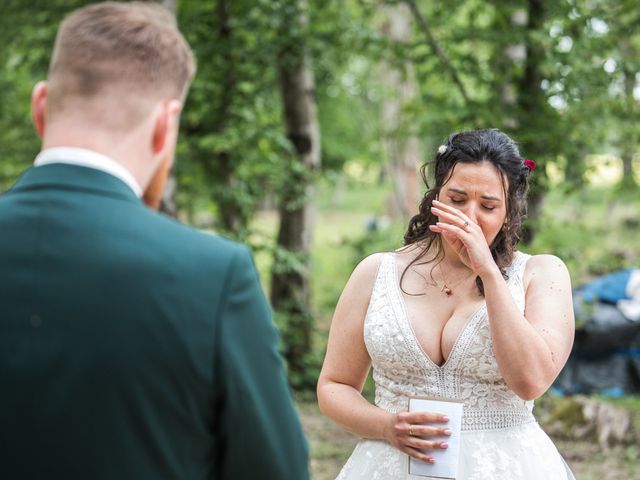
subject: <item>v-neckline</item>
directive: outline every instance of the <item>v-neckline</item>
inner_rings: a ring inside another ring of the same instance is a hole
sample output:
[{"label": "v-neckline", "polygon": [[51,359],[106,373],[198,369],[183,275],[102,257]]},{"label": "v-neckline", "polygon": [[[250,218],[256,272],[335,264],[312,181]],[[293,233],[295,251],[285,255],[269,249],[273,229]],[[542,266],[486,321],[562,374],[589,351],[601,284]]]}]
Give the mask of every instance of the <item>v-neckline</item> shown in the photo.
[{"label": "v-neckline", "polygon": [[406,323],[411,333],[413,341],[424,359],[434,368],[439,371],[444,370],[448,365],[457,352],[458,345],[460,344],[462,338],[475,320],[481,315],[486,308],[486,302],[483,301],[482,305],[467,318],[463,327],[456,338],[447,358],[441,365],[436,364],[427,353],[419,341],[408,315],[408,311],[405,299],[400,288],[396,266],[395,252],[391,252],[391,266],[393,273],[393,279],[394,289],[399,300],[403,314],[403,319]]}]

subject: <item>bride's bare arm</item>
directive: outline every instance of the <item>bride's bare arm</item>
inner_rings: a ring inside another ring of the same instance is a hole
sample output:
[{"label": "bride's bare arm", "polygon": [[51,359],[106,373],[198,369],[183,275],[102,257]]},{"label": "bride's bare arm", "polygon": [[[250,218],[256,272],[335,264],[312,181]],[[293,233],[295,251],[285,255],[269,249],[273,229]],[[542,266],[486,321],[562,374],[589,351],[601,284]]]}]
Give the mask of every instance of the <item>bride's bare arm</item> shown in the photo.
[{"label": "bride's bare arm", "polygon": [[564,365],[569,355],[573,341],[574,321],[570,278],[566,266],[559,258],[549,255],[537,255],[528,260],[525,271],[524,282],[526,290],[524,315],[520,312],[498,267],[492,257],[483,231],[475,221],[460,210],[434,200],[432,210],[442,221],[430,226],[431,230],[442,234],[444,239],[471,270],[481,277],[483,282],[494,351],[499,369],[508,387],[524,400],[536,399],[547,390]]},{"label": "bride's bare arm", "polygon": [[384,439],[384,428],[390,421],[390,414],[372,405],[362,397],[361,392],[370,367],[370,359],[364,343],[363,332],[364,321],[377,271],[383,254],[373,254],[362,261],[354,270],[341,295],[336,307],[330,329],[327,350],[317,387],[318,400],[321,411],[349,431],[363,438],[376,439]]},{"label": "bride's bare arm", "polygon": [[570,279],[566,266],[559,258],[549,255],[537,255],[528,260],[524,276],[526,291],[524,315],[520,312],[513,299],[500,272],[496,269],[482,275],[493,343],[493,347],[500,370],[508,386],[523,399],[535,399],[544,393],[555,379],[566,362],[571,350],[574,336],[574,319]]},{"label": "bride's bare arm", "polygon": [[[432,436],[445,434],[446,425],[432,426],[416,426],[417,423],[437,423],[446,421],[438,414],[401,412],[397,414],[390,413],[368,402],[361,394],[362,389],[371,365],[371,361],[365,346],[363,333],[364,321],[375,279],[383,254],[375,254],[366,258],[356,267],[343,291],[336,307],[330,330],[327,351],[317,386],[317,392],[320,409],[326,415],[347,430],[362,438],[385,440],[407,454],[425,461],[430,461],[430,457],[418,451],[417,448],[429,449],[440,448],[440,442],[418,439],[418,435]],[[415,436],[408,435],[410,425],[414,425],[412,432]]]}]

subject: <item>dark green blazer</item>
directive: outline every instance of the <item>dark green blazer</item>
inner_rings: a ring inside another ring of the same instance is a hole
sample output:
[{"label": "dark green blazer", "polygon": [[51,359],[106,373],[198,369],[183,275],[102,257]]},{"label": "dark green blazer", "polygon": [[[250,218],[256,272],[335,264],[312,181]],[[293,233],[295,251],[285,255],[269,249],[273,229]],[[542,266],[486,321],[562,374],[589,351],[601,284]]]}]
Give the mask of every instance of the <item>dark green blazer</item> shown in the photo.
[{"label": "dark green blazer", "polygon": [[0,197],[0,478],[9,480],[240,479],[299,480],[308,478],[307,445],[289,393],[277,347],[277,335],[247,247],[194,230],[149,210],[120,179],[95,169],[60,164],[30,168],[10,191]]}]

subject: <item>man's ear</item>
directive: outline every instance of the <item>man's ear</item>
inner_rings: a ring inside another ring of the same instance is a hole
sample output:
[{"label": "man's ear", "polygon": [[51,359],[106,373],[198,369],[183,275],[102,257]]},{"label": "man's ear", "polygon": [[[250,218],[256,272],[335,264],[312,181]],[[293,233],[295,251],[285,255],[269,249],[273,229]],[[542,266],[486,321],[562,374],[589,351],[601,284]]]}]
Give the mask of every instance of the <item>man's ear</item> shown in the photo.
[{"label": "man's ear", "polygon": [[153,175],[146,189],[143,194],[143,202],[152,209],[158,211],[160,208],[165,189],[168,177],[169,176],[172,164],[172,160],[170,156],[166,156],[162,161]]},{"label": "man's ear", "polygon": [[179,127],[179,118],[182,106],[181,102],[177,100],[168,100],[163,102],[155,119],[151,145],[153,154],[157,155],[162,153],[168,142],[172,141],[174,136],[177,136],[177,131]]},{"label": "man's ear", "polygon": [[179,127],[179,119],[182,106],[180,101],[175,100],[169,100],[162,103],[159,107],[154,122],[151,147],[153,156],[160,161],[143,195],[143,200],[151,209],[158,210],[160,207],[167,180],[173,163],[173,155]]},{"label": "man's ear", "polygon": [[33,87],[31,98],[31,106],[32,120],[36,131],[41,138],[44,136],[46,124],[47,102],[47,81],[40,81]]}]

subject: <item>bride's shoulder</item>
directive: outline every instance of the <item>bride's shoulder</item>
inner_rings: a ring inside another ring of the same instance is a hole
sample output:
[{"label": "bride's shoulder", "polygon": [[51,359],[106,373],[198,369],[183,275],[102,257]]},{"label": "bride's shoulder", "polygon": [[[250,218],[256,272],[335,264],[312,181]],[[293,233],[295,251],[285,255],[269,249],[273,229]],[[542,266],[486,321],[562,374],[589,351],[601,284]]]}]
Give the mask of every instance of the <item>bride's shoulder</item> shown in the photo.
[{"label": "bride's shoulder", "polygon": [[569,272],[564,262],[557,256],[549,254],[538,254],[527,257],[524,273],[524,278],[527,285],[530,281],[541,280],[548,280],[552,279],[556,280],[569,278]]},{"label": "bride's shoulder", "polygon": [[351,276],[349,283],[356,283],[361,287],[366,290],[373,286],[377,277],[381,265],[385,258],[390,258],[395,268],[404,268],[412,262],[421,251],[416,245],[404,246],[392,251],[381,252],[373,253],[361,260],[355,268]]},{"label": "bride's shoulder", "polygon": [[385,256],[389,254],[389,252],[377,252],[367,256],[359,262],[356,266],[354,270],[354,274],[361,276],[367,277],[371,276],[375,276]]},{"label": "bride's shoulder", "polygon": [[554,255],[550,254],[538,254],[534,255],[526,255],[526,268],[530,270],[534,269],[539,270],[556,269],[560,268],[561,269],[566,268],[565,263],[558,257]]},{"label": "bride's shoulder", "polygon": [[378,252],[369,255],[359,262],[354,269],[348,281],[348,285],[364,291],[370,290],[375,282],[379,269],[384,259],[390,252]]}]

